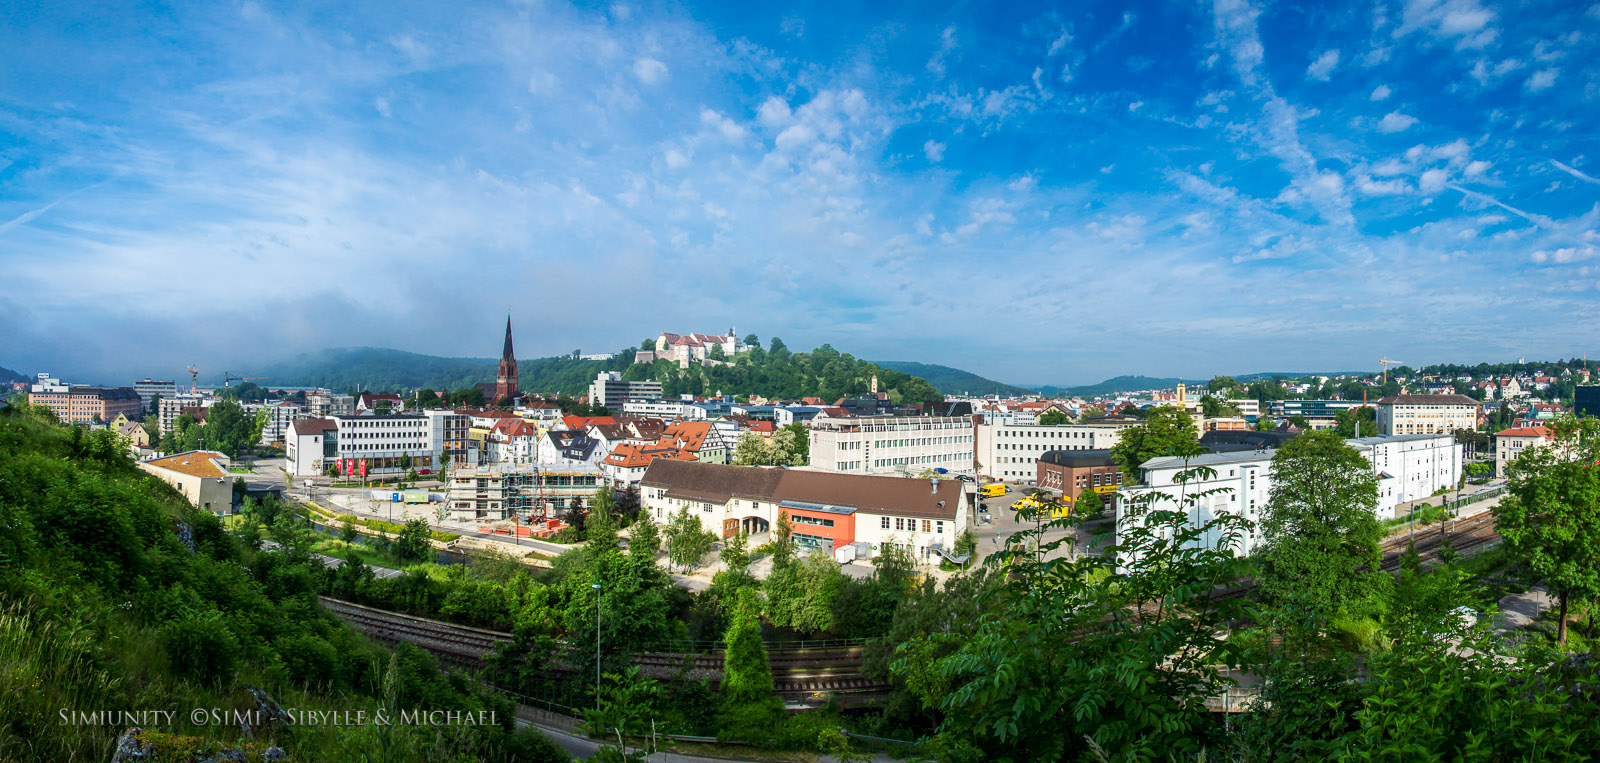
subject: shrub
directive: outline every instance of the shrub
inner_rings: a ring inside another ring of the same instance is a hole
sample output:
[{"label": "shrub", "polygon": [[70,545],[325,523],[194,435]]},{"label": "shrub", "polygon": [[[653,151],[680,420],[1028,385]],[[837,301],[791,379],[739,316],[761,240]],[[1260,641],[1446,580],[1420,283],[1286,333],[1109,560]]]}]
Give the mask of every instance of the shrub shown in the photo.
[{"label": "shrub", "polygon": [[193,613],[164,627],[161,632],[162,645],[173,672],[204,683],[221,682],[232,678],[238,667],[239,641],[215,611],[202,614]]}]

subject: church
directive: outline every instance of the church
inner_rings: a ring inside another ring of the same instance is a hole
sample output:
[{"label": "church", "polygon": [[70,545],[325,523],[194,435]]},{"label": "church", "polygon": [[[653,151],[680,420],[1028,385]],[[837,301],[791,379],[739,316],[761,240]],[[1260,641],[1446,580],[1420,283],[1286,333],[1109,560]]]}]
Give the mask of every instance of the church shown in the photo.
[{"label": "church", "polygon": [[517,403],[522,396],[519,389],[517,364],[514,355],[511,322],[508,314],[505,330],[503,349],[497,370],[496,381],[492,383],[481,383],[476,386],[482,392],[486,404],[491,407],[510,407]]}]

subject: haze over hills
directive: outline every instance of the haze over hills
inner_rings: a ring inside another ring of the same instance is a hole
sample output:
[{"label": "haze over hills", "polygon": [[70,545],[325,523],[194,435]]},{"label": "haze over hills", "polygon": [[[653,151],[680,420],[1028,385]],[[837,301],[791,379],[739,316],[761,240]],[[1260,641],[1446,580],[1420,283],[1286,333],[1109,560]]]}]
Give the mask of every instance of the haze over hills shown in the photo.
[{"label": "haze over hills", "polygon": [[20,373],[16,372],[4,367],[0,367],[0,383],[19,381],[25,381],[29,378]]},{"label": "haze over hills", "polygon": [[967,371],[947,366],[909,361],[872,361],[877,365],[899,371],[922,378],[932,385],[941,393],[947,395],[965,394],[976,395],[998,394],[1003,395],[1021,395],[1034,394],[1034,390],[992,380]]}]

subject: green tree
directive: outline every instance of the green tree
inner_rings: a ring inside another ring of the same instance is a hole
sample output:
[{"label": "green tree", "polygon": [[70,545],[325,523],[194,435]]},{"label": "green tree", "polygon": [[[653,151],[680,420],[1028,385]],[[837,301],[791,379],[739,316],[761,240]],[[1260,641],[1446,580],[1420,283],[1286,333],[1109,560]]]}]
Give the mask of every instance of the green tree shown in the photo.
[{"label": "green tree", "polygon": [[660,529],[651,518],[648,512],[641,512],[636,521],[629,527],[629,537],[628,550],[631,555],[640,555],[653,561],[661,546],[661,534]]},{"label": "green tree", "polygon": [[698,566],[705,555],[710,551],[716,540],[716,535],[703,529],[699,520],[686,505],[679,509],[662,533],[669,562],[684,572]]},{"label": "green tree", "polygon": [[782,720],[782,704],[774,694],[775,687],[764,644],[760,635],[758,594],[751,588],[742,588],[737,591],[730,624],[724,636],[724,670],[718,721],[719,733],[725,736],[746,739],[770,729]]},{"label": "green tree", "polygon": [[392,543],[391,552],[396,560],[403,564],[413,564],[427,561],[431,555],[431,530],[427,522],[421,518],[407,521]]},{"label": "green tree", "polygon": [[1051,409],[1046,411],[1038,417],[1037,421],[1038,425],[1045,426],[1054,426],[1067,424],[1071,421],[1065,413],[1058,409]]},{"label": "green tree", "polygon": [[1270,497],[1261,514],[1258,585],[1267,599],[1281,603],[1292,601],[1330,616],[1360,604],[1373,605],[1389,577],[1380,569],[1382,529],[1376,517],[1379,491],[1371,466],[1362,455],[1334,433],[1326,430],[1301,434],[1280,447],[1272,460]]},{"label": "green tree", "polygon": [[1552,445],[1524,450],[1505,468],[1509,479],[1507,494],[1493,510],[1497,528],[1511,556],[1525,564],[1536,578],[1548,584],[1558,599],[1557,647],[1566,648],[1568,611],[1572,601],[1591,599],[1600,594],[1600,469],[1592,466],[1600,457],[1600,421],[1590,418],[1579,420],[1568,416],[1552,424],[1556,436]]},{"label": "green tree", "polygon": [[1208,382],[1206,387],[1208,391],[1213,393],[1222,392],[1227,392],[1241,385],[1231,376],[1215,376]]},{"label": "green tree", "polygon": [[790,465],[801,466],[809,464],[809,432],[804,424],[796,422],[785,426],[783,430],[790,434],[792,445],[789,450],[790,456]]},{"label": "green tree", "polygon": [[1119,465],[1128,482],[1141,481],[1140,465],[1155,457],[1192,455],[1199,452],[1198,435],[1192,418],[1188,412],[1174,406],[1162,406],[1151,410],[1144,424],[1123,430],[1119,443],[1111,448],[1111,456]]},{"label": "green tree", "polygon": [[749,570],[750,556],[748,549],[748,534],[742,531],[724,540],[719,559],[725,568],[718,576],[723,576],[735,588],[743,587],[755,581]]},{"label": "green tree", "polygon": [[1342,410],[1336,413],[1334,431],[1342,438],[1352,438],[1357,436],[1358,424],[1360,436],[1374,436],[1379,434],[1376,419],[1376,411],[1373,407],[1363,406],[1358,408]]},{"label": "green tree", "polygon": [[1008,548],[1038,547],[1039,553],[1003,552],[996,557],[1008,579],[982,612],[958,630],[911,639],[892,668],[923,706],[941,717],[932,745],[941,759],[970,760],[1138,760],[1187,759],[1212,746],[1219,729],[1203,704],[1230,683],[1215,667],[1237,663],[1237,646],[1226,637],[1226,625],[1245,610],[1237,599],[1213,600],[1212,590],[1249,573],[1248,564],[1228,550],[1240,542],[1247,520],[1228,512],[1206,522],[1191,522],[1190,513],[1204,493],[1188,493],[1187,484],[1210,470],[1196,469],[1180,473],[1180,493],[1172,497],[1154,491],[1119,508],[1118,537],[1099,554],[1061,558],[1056,552],[1075,535],[1044,534],[1080,524],[1075,514],[1010,536]]}]

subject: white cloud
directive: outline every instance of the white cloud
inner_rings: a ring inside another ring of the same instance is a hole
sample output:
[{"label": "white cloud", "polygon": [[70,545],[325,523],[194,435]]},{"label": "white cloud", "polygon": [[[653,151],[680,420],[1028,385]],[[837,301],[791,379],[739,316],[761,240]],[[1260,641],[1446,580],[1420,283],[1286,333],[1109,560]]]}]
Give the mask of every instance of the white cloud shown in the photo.
[{"label": "white cloud", "polygon": [[1420,190],[1425,193],[1432,194],[1443,190],[1448,179],[1448,172],[1443,169],[1435,168],[1424,171],[1421,175],[1418,184]]},{"label": "white cloud", "polygon": [[1495,20],[1495,14],[1481,6],[1477,0],[1406,0],[1401,25],[1395,30],[1395,36],[1400,37],[1415,31],[1424,31],[1433,37],[1442,41],[1454,40],[1458,49],[1484,48],[1497,40],[1498,34],[1492,24]]},{"label": "white cloud", "polygon": [[946,71],[946,60],[949,55],[957,47],[956,28],[953,24],[941,31],[939,48],[926,64],[926,70],[938,77],[943,77]]},{"label": "white cloud", "polygon": [[1392,133],[1404,131],[1415,125],[1418,120],[1414,117],[1395,111],[1387,114],[1379,121],[1378,128],[1383,133]]},{"label": "white cloud", "polygon": [[1524,86],[1525,90],[1530,93],[1540,92],[1553,86],[1560,72],[1558,68],[1553,67],[1536,72],[1527,79]]},{"label": "white cloud", "polygon": [[682,169],[688,167],[691,163],[689,157],[677,149],[671,149],[666,152],[664,159],[666,164],[669,169]]},{"label": "white cloud", "polygon": [[1481,160],[1475,160],[1467,164],[1463,172],[1466,177],[1475,177],[1481,175],[1491,167],[1491,163]]},{"label": "white cloud", "polygon": [[1340,61],[1340,50],[1336,48],[1325,51],[1308,66],[1306,75],[1313,79],[1325,81],[1329,79],[1332,71]]},{"label": "white cloud", "polygon": [[1573,167],[1559,161],[1552,160],[1551,164],[1574,177],[1590,183],[1595,183],[1600,184],[1600,179],[1583,172]]},{"label": "white cloud", "polygon": [[787,128],[778,135],[775,141],[777,148],[786,152],[792,152],[810,145],[817,139],[816,130],[809,125],[803,124],[797,124]]},{"label": "white cloud", "polygon": [[377,112],[387,119],[392,116],[391,104],[388,98],[384,97],[378,97],[374,99],[374,106]]},{"label": "white cloud", "polygon": [[641,83],[648,85],[655,85],[665,80],[668,76],[668,67],[662,62],[656,59],[647,57],[637,59],[632,70]]},{"label": "white cloud", "polygon": [[1130,103],[1129,103],[1127,108],[1129,112],[1137,112],[1145,104],[1141,101],[1135,101]]},{"label": "white cloud", "polygon": [[1370,100],[1376,102],[1380,102],[1389,98],[1392,92],[1390,88],[1386,85],[1378,85],[1372,92],[1370,96]]},{"label": "white cloud", "polygon": [[1397,195],[1409,192],[1410,186],[1406,181],[1396,178],[1385,180],[1374,180],[1371,176],[1362,175],[1356,179],[1355,187],[1358,192],[1368,196],[1374,196]]},{"label": "white cloud", "polygon": [[702,125],[715,129],[726,139],[736,141],[741,140],[746,136],[747,132],[745,128],[719,112],[705,107],[701,112],[700,119]]},{"label": "white cloud", "polygon": [[791,121],[792,117],[791,109],[787,102],[777,96],[772,96],[762,103],[758,110],[758,120],[765,126],[774,128],[786,125]]},{"label": "white cloud", "polygon": [[532,72],[528,78],[527,89],[530,94],[540,96],[549,96],[558,93],[560,89],[558,78],[550,72],[540,69]]},{"label": "white cloud", "polygon": [[930,162],[941,162],[947,145],[930,139],[924,143],[923,149],[926,157]]},{"label": "white cloud", "polygon": [[1061,33],[1051,42],[1047,52],[1047,56],[1053,56],[1065,49],[1066,47],[1073,39],[1070,31],[1063,29]]},{"label": "white cloud", "polygon": [[1011,190],[1018,192],[1026,192],[1031,190],[1037,186],[1037,180],[1032,174],[1019,177],[1009,183],[1008,186]]}]

